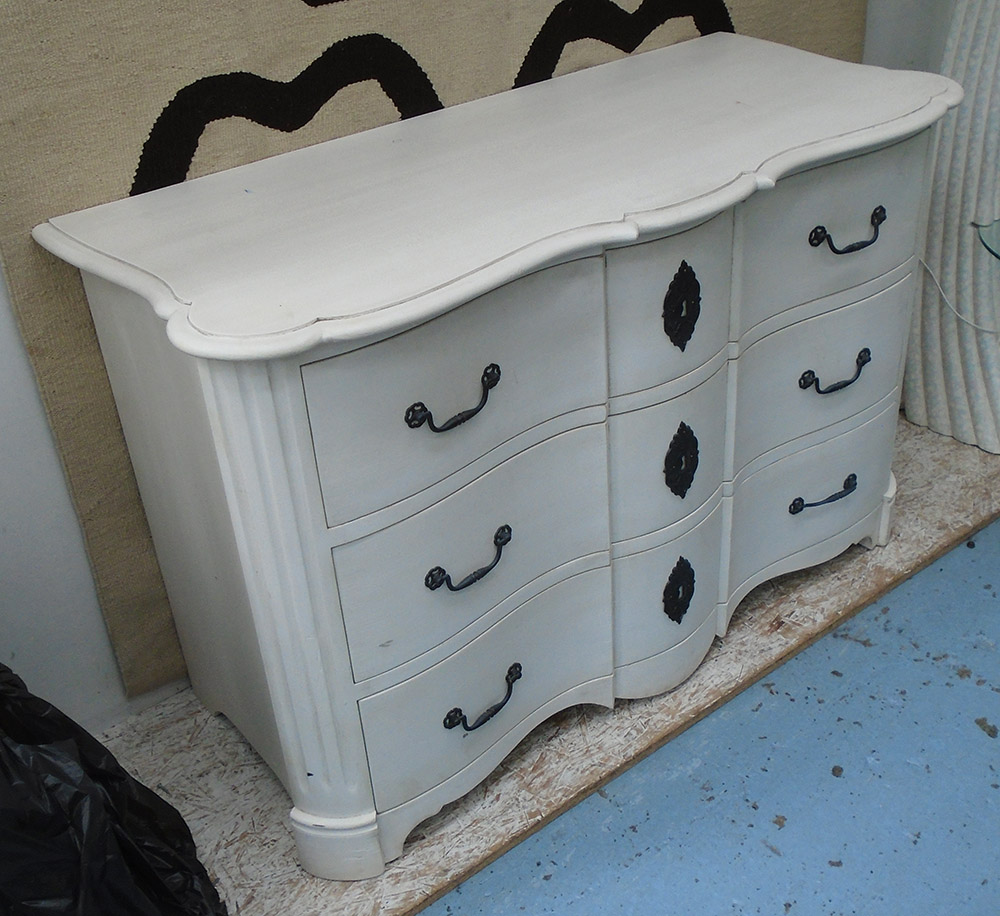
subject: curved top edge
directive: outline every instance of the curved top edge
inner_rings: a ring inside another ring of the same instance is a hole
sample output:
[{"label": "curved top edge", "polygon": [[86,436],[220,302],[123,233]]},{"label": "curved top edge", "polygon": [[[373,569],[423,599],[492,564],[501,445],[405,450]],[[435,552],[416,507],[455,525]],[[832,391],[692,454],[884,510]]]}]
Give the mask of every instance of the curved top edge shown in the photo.
[{"label": "curved top edge", "polygon": [[458,306],[536,271],[575,259],[601,254],[606,248],[630,244],[638,239],[637,227],[628,220],[619,222],[580,227],[539,241],[449,283],[405,300],[344,318],[327,318],[290,330],[261,337],[226,337],[206,334],[190,322],[188,308],[176,308],[169,317],[166,334],[175,347],[193,356],[230,360],[281,358],[298,354],[327,344],[332,352],[346,352],[402,332],[439,316]]},{"label": "curved top edge", "polygon": [[150,303],[156,315],[163,320],[168,320],[180,310],[186,312],[191,304],[178,296],[164,280],[128,262],[112,257],[85,244],[49,222],[33,227],[31,235],[41,247],[85,273],[90,273],[135,293]]},{"label": "curved top edge", "polygon": [[[642,106],[617,122],[617,130],[605,128],[611,139],[587,164],[592,168],[613,152],[620,165],[616,188],[630,191],[621,211],[613,212],[619,199],[609,194],[592,207],[582,169],[563,175],[549,162],[544,179],[556,185],[549,196],[554,201],[578,196],[581,201],[550,219],[531,218],[520,237],[488,222],[477,230],[477,245],[492,231],[496,237],[475,250],[488,256],[460,261],[439,245],[435,248],[439,270],[428,279],[435,285],[421,289],[417,281],[392,288],[387,284],[366,299],[367,290],[357,282],[341,284],[337,266],[328,265],[324,276],[311,275],[307,295],[347,302],[350,308],[296,311],[296,302],[279,300],[298,285],[297,260],[263,292],[246,284],[230,289],[223,270],[200,274],[215,282],[178,290],[171,282],[190,285],[187,267],[194,243],[185,248],[179,245],[157,258],[147,257],[168,234],[151,229],[165,207],[174,220],[187,215],[199,200],[195,181],[164,190],[167,196],[143,195],[40,225],[32,233],[37,242],[58,257],[135,293],[150,302],[157,316],[167,322],[167,336],[177,348],[193,356],[229,360],[267,359],[289,356],[324,345],[334,353],[353,349],[411,328],[522,276],[555,264],[654,237],[678,233],[709,219],[792,173],[903,141],[927,128],[962,100],[962,87],[943,76],[917,73],[905,80],[898,74],[885,85],[905,89],[877,109],[883,119],[863,126],[864,117],[846,116],[839,121],[839,133],[820,137],[824,124],[805,130],[786,130],[777,143],[757,143],[753,156],[765,156],[754,166],[729,155],[705,163],[697,181],[669,182],[677,198],[663,207],[656,204],[669,198],[656,181],[677,159],[650,165],[656,157],[645,155],[646,179],[638,180],[628,172],[634,153],[629,141],[637,148],[648,138],[632,121],[642,122]],[[666,73],[670,79],[688,79],[695,88],[692,66],[710,71],[723,65],[742,73],[743,58],[756,64],[769,55],[816,59],[825,64],[810,64],[807,72],[819,75],[857,67],[740,36],[726,36],[726,41],[711,36],[683,43],[688,47]],[[265,213],[254,209],[262,200],[264,187],[258,179],[265,172],[236,170],[207,177],[216,200],[225,203],[237,225]],[[724,110],[698,121],[696,104],[690,105],[698,130],[704,130],[718,147],[718,120],[742,110],[743,123],[760,125],[770,108],[756,108],[760,98],[752,89],[739,86],[706,96]],[[532,186],[532,156],[513,141],[501,159],[516,161],[513,177],[523,184],[510,187],[500,182],[495,189],[496,200],[517,200],[523,210],[511,209],[507,217],[522,231],[521,218],[550,189]],[[604,114],[614,111],[623,93],[661,95],[663,74],[648,63],[622,70],[618,60],[615,80],[600,101]],[[387,136],[399,139],[401,130],[416,131],[424,154],[437,157],[438,172],[447,177],[453,164],[446,140],[436,140],[432,123],[413,119],[392,128]],[[365,228],[387,221],[388,210],[375,213],[361,208],[351,213],[350,233],[343,232],[332,240],[344,244],[346,253],[336,250],[342,260],[370,243]],[[465,115],[456,122],[480,143],[473,153],[498,142],[490,118],[497,96],[471,103],[485,106],[474,123]],[[419,259],[430,247],[418,232],[407,238],[382,233],[382,243],[408,250],[404,277],[422,276]],[[226,236],[226,227],[206,217],[200,240],[209,239],[216,250],[210,255],[222,264],[237,250],[238,240]],[[265,305],[272,313],[269,320],[218,322],[219,312],[204,309],[214,301],[235,316]],[[119,242],[133,223],[149,236],[142,258],[134,259],[129,252],[138,250]],[[448,238],[462,239],[467,220],[454,219],[471,205],[460,197],[453,202]],[[519,117],[527,110],[537,121],[539,110],[536,96],[519,96],[506,107]],[[336,184],[323,189],[321,176],[311,186],[322,207],[339,204]],[[554,106],[565,110],[571,84],[550,81]],[[320,164],[317,146],[298,152],[310,158],[284,170],[287,174]],[[262,222],[273,239],[291,225],[291,217],[280,210],[267,212],[287,220],[280,225]],[[309,240],[316,252],[328,251],[320,222]],[[559,129],[572,139],[580,121],[569,113]],[[396,251],[380,248],[369,266],[390,261]],[[854,81],[856,98],[873,88],[870,77]],[[570,79],[586,73],[590,89],[603,89],[591,70],[569,75]],[[382,143],[389,167],[398,165],[391,144]],[[669,136],[670,121],[652,131],[659,141]],[[200,269],[211,265],[210,256],[197,251]],[[288,246],[275,245],[266,249],[269,255],[281,255]],[[786,123],[793,110],[787,101],[779,110]],[[517,247],[497,257],[505,240]],[[851,98],[841,101],[840,110],[850,111]],[[486,187],[495,179],[483,166]],[[163,264],[182,265],[171,272],[160,269]],[[549,88],[527,87],[530,92],[549,92]],[[278,180],[275,195],[286,187]],[[274,159],[266,174],[273,177]],[[295,282],[283,283],[286,273]],[[908,103],[914,107],[897,115]],[[660,51],[673,52],[677,45]]]},{"label": "curved top edge", "polygon": [[951,108],[959,104],[964,94],[960,86],[954,83],[922,106],[900,117],[852,133],[826,139],[801,147],[783,151],[762,162],[754,174],[772,187],[781,179],[797,172],[816,167],[850,156],[861,155],[906,140],[933,125]]},{"label": "curved top edge", "polygon": [[627,214],[627,218],[636,224],[640,238],[677,233],[693,227],[749,198],[753,193],[774,188],[779,180],[799,172],[852,156],[865,154],[908,139],[933,125],[950,109],[957,106],[964,96],[964,89],[958,84],[942,76],[947,85],[925,104],[895,119],[853,132],[782,151],[763,161],[756,169],[744,173],[707,194],[660,209]]}]

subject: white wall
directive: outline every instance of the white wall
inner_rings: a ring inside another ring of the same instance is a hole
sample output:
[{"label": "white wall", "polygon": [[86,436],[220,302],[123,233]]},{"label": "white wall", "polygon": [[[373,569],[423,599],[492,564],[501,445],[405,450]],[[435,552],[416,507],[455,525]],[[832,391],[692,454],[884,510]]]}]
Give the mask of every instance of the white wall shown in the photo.
[{"label": "white wall", "polygon": [[5,282],[0,276],[0,440],[0,661],[12,668],[35,694],[44,697],[92,731],[99,731],[143,703],[127,702],[100,610],[79,527],[24,346],[16,326]]},{"label": "white wall", "polygon": [[868,0],[864,54],[863,62],[898,69],[939,70],[952,14],[957,0]]}]

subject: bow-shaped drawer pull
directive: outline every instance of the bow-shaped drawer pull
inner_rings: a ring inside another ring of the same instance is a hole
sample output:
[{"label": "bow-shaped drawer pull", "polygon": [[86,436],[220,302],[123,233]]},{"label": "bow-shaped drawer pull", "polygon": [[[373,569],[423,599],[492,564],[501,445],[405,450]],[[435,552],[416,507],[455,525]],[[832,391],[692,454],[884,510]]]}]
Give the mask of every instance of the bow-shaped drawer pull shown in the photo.
[{"label": "bow-shaped drawer pull", "polygon": [[879,205],[872,211],[870,222],[874,230],[872,238],[848,244],[842,248],[837,247],[825,226],[819,224],[811,230],[808,237],[809,244],[813,247],[820,247],[825,241],[833,253],[839,255],[845,255],[862,250],[874,244],[878,239],[880,225],[888,218],[885,206]]},{"label": "bow-shaped drawer pull", "polygon": [[439,426],[435,425],[432,413],[423,402],[415,402],[405,411],[404,418],[407,425],[411,428],[416,429],[420,427],[426,422],[430,430],[435,433],[440,433],[448,431],[466,422],[480,412],[487,403],[489,392],[499,383],[501,376],[501,370],[499,364],[491,363],[484,369],[481,377],[482,395],[478,404],[474,407],[460,412]]},{"label": "bow-shaped drawer pull", "polygon": [[495,568],[501,559],[503,548],[512,540],[512,528],[508,525],[502,525],[495,532],[493,542],[496,548],[495,556],[491,563],[474,571],[461,580],[457,585],[453,584],[451,577],[442,567],[436,566],[427,572],[424,582],[426,587],[431,590],[436,590],[442,585],[446,585],[449,590],[456,591],[463,589],[479,581]]},{"label": "bow-shaped drawer pull", "polygon": [[470,725],[466,716],[460,707],[455,707],[448,712],[443,720],[443,724],[446,729],[451,729],[461,725],[465,731],[472,731],[482,726],[500,712],[510,699],[512,695],[514,683],[522,676],[522,664],[514,662],[509,668],[505,676],[505,680],[507,685],[506,694],[502,700],[487,709]]},{"label": "bow-shaped drawer pull", "polygon": [[872,360],[871,350],[867,347],[858,352],[856,359],[856,372],[851,378],[836,382],[825,388],[821,387],[819,378],[814,370],[809,369],[802,373],[798,383],[800,388],[804,390],[814,386],[816,392],[822,395],[830,394],[841,390],[851,385],[860,378],[863,368]]},{"label": "bow-shaped drawer pull", "polygon": [[858,484],[857,475],[852,473],[844,480],[843,489],[822,500],[811,503],[806,503],[802,497],[796,497],[789,506],[789,513],[794,515],[800,513],[805,509],[812,508],[832,503],[846,497],[855,491]]}]

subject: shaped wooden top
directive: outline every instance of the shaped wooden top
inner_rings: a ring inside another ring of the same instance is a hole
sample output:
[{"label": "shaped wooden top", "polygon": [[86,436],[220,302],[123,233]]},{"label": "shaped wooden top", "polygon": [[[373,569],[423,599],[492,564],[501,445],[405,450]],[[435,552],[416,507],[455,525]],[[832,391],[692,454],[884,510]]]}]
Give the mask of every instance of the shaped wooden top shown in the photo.
[{"label": "shaped wooden top", "polygon": [[143,295],[168,323],[168,335],[179,349],[201,356],[231,359],[265,358],[300,352],[325,341],[349,347],[396,333],[539,267],[695,224],[772,184],[784,174],[903,139],[930,125],[961,99],[961,87],[942,76],[850,64],[748,37],[717,33],[62,217],[35,228],[35,240],[63,259]]}]

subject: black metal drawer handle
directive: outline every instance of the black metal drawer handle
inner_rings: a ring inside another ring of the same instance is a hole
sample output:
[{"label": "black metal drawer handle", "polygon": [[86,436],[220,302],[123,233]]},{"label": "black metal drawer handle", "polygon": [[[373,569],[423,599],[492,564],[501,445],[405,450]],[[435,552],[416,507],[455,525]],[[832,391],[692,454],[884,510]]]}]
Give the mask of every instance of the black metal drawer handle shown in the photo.
[{"label": "black metal drawer handle", "polygon": [[420,427],[426,422],[430,430],[435,433],[440,433],[448,431],[466,422],[480,412],[487,403],[489,392],[499,383],[501,376],[501,370],[499,364],[491,363],[483,371],[481,379],[482,391],[482,398],[475,407],[462,411],[448,420],[440,426],[435,425],[432,413],[423,402],[416,402],[407,409],[404,416],[405,421],[409,427],[415,429]]},{"label": "black metal drawer handle", "polygon": [[879,205],[872,211],[870,222],[874,230],[872,238],[852,243],[842,248],[837,247],[825,226],[819,225],[812,229],[808,238],[809,244],[814,247],[820,247],[825,240],[834,254],[841,255],[850,254],[864,249],[875,243],[879,236],[879,227],[887,218],[887,213],[884,206]]},{"label": "black metal drawer handle", "polygon": [[799,513],[806,509],[825,505],[836,501],[845,498],[856,490],[858,484],[857,475],[852,472],[844,481],[842,490],[820,501],[811,503],[806,503],[802,497],[796,497],[789,506],[789,513],[794,515]]},{"label": "black metal drawer handle", "polygon": [[522,675],[522,667],[520,663],[514,663],[509,668],[505,677],[507,687],[506,694],[502,700],[487,709],[475,720],[473,724],[469,725],[467,718],[460,707],[455,707],[448,712],[443,720],[443,724],[446,729],[451,729],[461,725],[465,731],[471,731],[479,728],[499,713],[511,698],[514,684]]},{"label": "black metal drawer handle", "polygon": [[508,525],[502,525],[496,531],[493,538],[493,542],[496,548],[496,554],[491,563],[472,572],[458,583],[454,585],[450,576],[442,567],[437,566],[428,571],[425,577],[424,584],[429,590],[436,590],[442,585],[446,585],[449,590],[456,591],[463,589],[479,581],[495,568],[501,559],[503,548],[512,540],[512,528]]},{"label": "black metal drawer handle", "polygon": [[856,373],[850,378],[836,382],[825,388],[821,387],[819,378],[813,370],[805,370],[799,380],[799,387],[804,390],[814,386],[816,392],[822,395],[830,394],[841,390],[851,385],[859,379],[863,369],[872,359],[870,348],[863,348],[856,357]]}]

